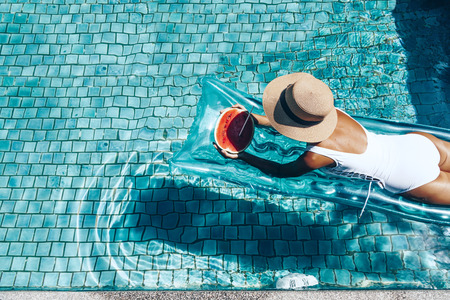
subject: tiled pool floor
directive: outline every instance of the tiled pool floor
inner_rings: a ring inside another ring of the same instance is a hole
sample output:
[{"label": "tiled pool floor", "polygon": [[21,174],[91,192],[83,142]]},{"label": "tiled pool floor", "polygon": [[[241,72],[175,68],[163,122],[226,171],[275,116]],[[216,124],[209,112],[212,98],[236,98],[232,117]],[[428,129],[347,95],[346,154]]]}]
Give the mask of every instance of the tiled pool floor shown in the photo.
[{"label": "tiled pool floor", "polygon": [[[316,199],[284,198],[189,176],[171,176],[167,162],[181,146],[189,131],[201,91],[198,80],[203,75],[214,75],[236,88],[259,97],[268,81],[280,75],[300,71],[310,72],[327,82],[334,91],[338,106],[349,113],[432,124],[447,127],[450,123],[448,108],[448,43],[435,29],[448,34],[448,5],[445,1],[423,2],[375,0],[359,1],[336,0],[172,1],[18,1],[0,0],[0,288],[8,289],[271,289],[279,277],[292,273],[309,274],[319,281],[318,288],[450,288],[449,261],[450,229],[369,212],[359,219],[357,210]],[[428,59],[420,59],[429,46]]]}]

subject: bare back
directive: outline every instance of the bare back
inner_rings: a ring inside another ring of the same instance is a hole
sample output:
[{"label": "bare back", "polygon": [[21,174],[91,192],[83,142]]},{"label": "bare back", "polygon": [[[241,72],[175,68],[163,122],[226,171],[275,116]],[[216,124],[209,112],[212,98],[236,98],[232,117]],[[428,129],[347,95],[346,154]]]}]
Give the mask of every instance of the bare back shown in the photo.
[{"label": "bare back", "polygon": [[367,138],[366,134],[364,130],[359,123],[349,116],[341,111],[337,110],[338,115],[338,119],[336,128],[332,134],[328,139],[321,142],[317,144],[318,146],[342,152],[358,154],[361,154],[365,152],[367,148]]},{"label": "bare back", "polygon": [[[338,119],[336,128],[329,138],[316,144],[317,146],[346,153],[361,154],[365,152],[367,148],[367,136],[360,124],[348,115],[337,109]],[[316,168],[335,165],[335,162],[331,158],[312,152],[308,152],[304,159],[312,166]]]}]

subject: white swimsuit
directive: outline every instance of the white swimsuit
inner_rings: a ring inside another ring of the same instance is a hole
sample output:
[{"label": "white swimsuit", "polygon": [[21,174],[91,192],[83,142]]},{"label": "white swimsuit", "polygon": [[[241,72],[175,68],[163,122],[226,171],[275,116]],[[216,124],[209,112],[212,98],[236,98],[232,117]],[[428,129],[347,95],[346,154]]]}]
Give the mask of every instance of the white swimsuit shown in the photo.
[{"label": "white swimsuit", "polygon": [[356,177],[368,180],[379,182],[381,186],[389,191],[397,194],[406,192],[428,183],[436,179],[440,173],[439,163],[440,157],[438,150],[431,140],[421,135],[416,134],[398,135],[381,135],[372,133],[368,131],[360,124],[366,133],[367,137],[367,148],[365,152],[361,154],[355,154],[336,151],[316,146],[309,146],[307,150],[330,158],[335,161],[336,166],[323,168],[325,172],[348,177]]}]

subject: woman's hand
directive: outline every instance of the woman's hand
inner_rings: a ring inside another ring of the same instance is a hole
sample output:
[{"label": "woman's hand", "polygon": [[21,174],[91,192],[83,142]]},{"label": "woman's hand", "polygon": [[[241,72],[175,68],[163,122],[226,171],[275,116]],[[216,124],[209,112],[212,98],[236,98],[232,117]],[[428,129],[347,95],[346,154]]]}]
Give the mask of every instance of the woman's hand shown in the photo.
[{"label": "woman's hand", "polygon": [[[234,108],[240,109],[246,111],[248,110],[243,106],[244,105],[239,104],[235,104],[231,107]],[[221,115],[225,110],[226,109],[222,110],[220,112]]]},{"label": "woman's hand", "polygon": [[233,159],[238,159],[239,157],[239,153],[232,153],[223,149],[219,148],[217,144],[213,142],[213,144],[216,149],[224,158]]}]

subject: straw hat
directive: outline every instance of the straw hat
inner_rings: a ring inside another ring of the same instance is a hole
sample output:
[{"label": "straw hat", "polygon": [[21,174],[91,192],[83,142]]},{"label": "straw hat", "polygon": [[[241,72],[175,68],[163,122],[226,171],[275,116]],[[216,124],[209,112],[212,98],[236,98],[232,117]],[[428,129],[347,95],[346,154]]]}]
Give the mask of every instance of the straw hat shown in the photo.
[{"label": "straw hat", "polygon": [[263,94],[263,105],[265,113],[273,127],[282,134],[290,138],[301,141],[312,143],[320,142],[328,138],[333,132],[337,123],[337,114],[334,104],[332,92],[326,84],[307,73],[295,73],[276,78],[268,84]]}]

